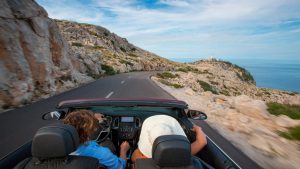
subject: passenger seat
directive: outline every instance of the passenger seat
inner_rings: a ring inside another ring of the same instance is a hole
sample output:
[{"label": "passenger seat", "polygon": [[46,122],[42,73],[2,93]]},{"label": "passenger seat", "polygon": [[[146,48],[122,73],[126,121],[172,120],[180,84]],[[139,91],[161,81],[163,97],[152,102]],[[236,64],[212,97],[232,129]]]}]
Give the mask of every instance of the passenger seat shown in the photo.
[{"label": "passenger seat", "polygon": [[191,155],[191,147],[190,143],[186,137],[179,135],[165,135],[157,138],[154,142],[152,149],[152,158],[146,159],[137,159],[135,165],[136,169],[203,169],[203,168],[200,162]]}]

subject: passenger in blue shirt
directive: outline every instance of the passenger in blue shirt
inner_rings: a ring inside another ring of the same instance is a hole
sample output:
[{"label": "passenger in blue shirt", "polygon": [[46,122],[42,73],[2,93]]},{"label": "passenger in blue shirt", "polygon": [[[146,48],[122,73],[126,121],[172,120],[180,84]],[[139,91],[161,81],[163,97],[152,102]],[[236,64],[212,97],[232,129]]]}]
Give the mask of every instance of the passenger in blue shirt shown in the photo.
[{"label": "passenger in blue shirt", "polygon": [[93,113],[87,110],[79,110],[68,114],[64,121],[65,124],[69,124],[75,127],[79,135],[81,145],[77,148],[77,150],[70,154],[73,155],[77,155],[93,157],[98,159],[100,164],[105,166],[110,169],[124,169],[126,166],[126,154],[130,147],[128,142],[123,142],[120,146],[120,157],[118,157],[111,152],[109,148],[103,147],[99,145],[96,141],[91,141],[92,134],[96,131],[99,126],[98,120],[97,119],[93,114]]}]

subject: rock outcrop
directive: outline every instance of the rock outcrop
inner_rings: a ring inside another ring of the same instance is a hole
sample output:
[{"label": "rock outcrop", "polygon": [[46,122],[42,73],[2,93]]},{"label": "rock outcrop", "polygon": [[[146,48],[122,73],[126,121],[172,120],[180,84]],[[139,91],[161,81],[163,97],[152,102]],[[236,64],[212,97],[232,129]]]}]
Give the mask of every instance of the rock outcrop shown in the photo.
[{"label": "rock outcrop", "polygon": [[61,35],[55,22],[48,18],[47,12],[34,1],[30,0],[5,0],[0,2],[0,67],[1,71],[0,76],[0,107],[5,108],[21,105],[31,101],[35,96],[52,94],[56,92],[60,86],[64,86],[64,82],[73,80],[72,74],[73,68],[68,52],[68,46],[67,44]]}]

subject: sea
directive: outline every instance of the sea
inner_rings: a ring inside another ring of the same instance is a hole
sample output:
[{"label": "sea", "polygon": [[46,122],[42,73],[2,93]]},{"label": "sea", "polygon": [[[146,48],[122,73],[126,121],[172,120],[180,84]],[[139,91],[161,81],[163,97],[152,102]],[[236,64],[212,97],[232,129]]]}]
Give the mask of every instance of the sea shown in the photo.
[{"label": "sea", "polygon": [[[300,59],[294,59],[296,60],[291,59],[287,60],[281,59],[245,59],[238,59],[221,59],[238,65],[246,69],[251,73],[255,80],[258,87],[270,88],[290,91],[300,93]],[[194,59],[173,59],[172,60],[180,62],[192,62],[200,59]]]}]

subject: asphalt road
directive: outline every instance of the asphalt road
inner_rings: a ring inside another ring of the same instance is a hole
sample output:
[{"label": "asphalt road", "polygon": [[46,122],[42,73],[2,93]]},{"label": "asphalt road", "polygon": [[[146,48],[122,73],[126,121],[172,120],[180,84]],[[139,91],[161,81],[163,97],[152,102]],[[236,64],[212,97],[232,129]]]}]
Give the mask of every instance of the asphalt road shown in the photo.
[{"label": "asphalt road", "polygon": [[[17,109],[1,113],[0,116],[0,129],[1,133],[0,142],[0,159],[32,139],[33,136],[37,129],[52,122],[54,121],[45,121],[40,118],[45,113],[54,110],[55,106],[62,100],[86,98],[99,98],[103,97],[110,98],[143,98],[147,97],[156,98],[172,99],[173,97],[167,93],[148,78],[154,72],[134,72],[112,76],[106,77],[96,81],[68,91],[63,93],[31,104]],[[222,149],[241,167],[245,169],[261,168],[251,160],[243,153],[233,146],[230,142],[225,139],[203,121],[194,121],[196,124],[201,126],[207,135],[209,137]]]}]

